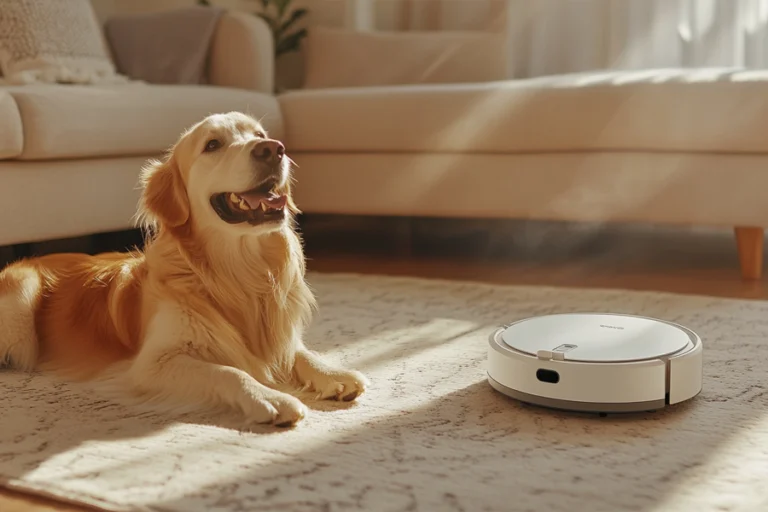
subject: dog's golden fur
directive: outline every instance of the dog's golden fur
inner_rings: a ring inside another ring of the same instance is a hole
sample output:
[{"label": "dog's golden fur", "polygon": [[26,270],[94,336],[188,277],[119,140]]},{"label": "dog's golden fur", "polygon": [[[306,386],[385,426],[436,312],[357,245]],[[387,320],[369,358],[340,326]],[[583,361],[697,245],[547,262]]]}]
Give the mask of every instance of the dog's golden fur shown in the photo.
[{"label": "dog's golden fur", "polygon": [[[288,157],[271,167],[254,160],[255,146],[270,140],[258,122],[241,113],[209,116],[183,134],[163,162],[151,161],[142,172],[143,192],[138,214],[150,234],[143,252],[96,255],[58,254],[16,262],[0,273],[0,359],[17,368],[50,370],[78,379],[109,378],[120,382],[126,393],[172,406],[228,406],[242,414],[249,423],[295,424],[306,415],[306,408],[296,396],[299,390],[309,390],[324,398],[351,400],[362,394],[368,380],[359,372],[332,367],[305,346],[302,336],[316,303],[306,282],[303,249],[292,220],[297,211],[290,194],[291,171]],[[288,197],[284,220],[255,225],[224,222],[211,207],[211,194],[242,191],[266,175],[276,178],[276,192]],[[209,152],[205,149],[209,140],[219,141],[221,148]]]}]

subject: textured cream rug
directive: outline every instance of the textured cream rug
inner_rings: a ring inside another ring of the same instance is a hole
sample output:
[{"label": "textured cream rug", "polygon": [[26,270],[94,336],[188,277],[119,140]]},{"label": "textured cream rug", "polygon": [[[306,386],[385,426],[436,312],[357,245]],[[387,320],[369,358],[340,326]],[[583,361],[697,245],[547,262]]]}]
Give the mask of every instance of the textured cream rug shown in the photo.
[{"label": "textured cream rug", "polygon": [[[467,283],[317,274],[310,278],[320,300],[321,312],[308,335],[313,345],[371,376],[373,387],[354,407],[324,406],[297,429],[245,434],[201,424],[176,422],[148,412],[140,414],[43,377],[0,372],[0,476],[6,486],[115,510],[197,511],[545,511],[549,512],[602,511],[768,511],[768,303],[635,292],[490,286]],[[704,338],[706,367],[703,393],[690,404],[652,414],[605,418],[553,412],[521,405],[494,392],[484,380],[486,338],[493,327],[505,322],[540,313],[605,310],[658,316],[690,326]]]}]

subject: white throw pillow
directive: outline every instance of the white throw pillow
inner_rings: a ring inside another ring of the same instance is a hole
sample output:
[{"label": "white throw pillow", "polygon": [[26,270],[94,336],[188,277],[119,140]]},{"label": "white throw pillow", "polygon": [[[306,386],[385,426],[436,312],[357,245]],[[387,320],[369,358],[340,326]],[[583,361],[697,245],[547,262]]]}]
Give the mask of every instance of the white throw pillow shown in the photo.
[{"label": "white throw pillow", "polygon": [[127,78],[117,74],[95,14],[89,0],[2,0],[0,7],[0,68],[5,82],[18,84],[35,83],[64,83],[95,84],[126,82]]}]

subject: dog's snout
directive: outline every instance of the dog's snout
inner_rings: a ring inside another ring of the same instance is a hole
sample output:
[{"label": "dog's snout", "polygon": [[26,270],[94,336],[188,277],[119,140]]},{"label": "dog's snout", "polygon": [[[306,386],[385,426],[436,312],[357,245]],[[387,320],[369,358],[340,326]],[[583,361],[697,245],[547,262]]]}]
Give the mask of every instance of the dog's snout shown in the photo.
[{"label": "dog's snout", "polygon": [[251,153],[256,160],[259,161],[270,164],[276,164],[280,162],[285,154],[285,147],[281,142],[274,140],[265,140],[256,144],[253,148]]}]

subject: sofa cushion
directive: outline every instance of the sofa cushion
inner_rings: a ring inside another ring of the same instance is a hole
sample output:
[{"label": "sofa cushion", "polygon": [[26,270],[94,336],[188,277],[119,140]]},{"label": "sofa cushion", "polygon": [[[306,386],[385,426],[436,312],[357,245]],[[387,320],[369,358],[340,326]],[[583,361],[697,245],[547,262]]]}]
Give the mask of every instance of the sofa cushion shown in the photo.
[{"label": "sofa cushion", "polygon": [[290,149],[297,151],[328,152],[476,152],[619,151],[626,150],[767,153],[768,147],[768,71],[700,70],[669,69],[632,72],[590,73],[473,84],[419,85],[299,91],[287,93],[280,98]]},{"label": "sofa cushion", "polygon": [[0,88],[0,159],[5,159],[17,157],[21,154],[23,147],[23,132],[21,118],[16,104],[12,96]]},{"label": "sofa cushion", "polygon": [[29,160],[110,156],[148,155],[164,151],[174,144],[184,130],[209,114],[237,110],[251,113],[261,119],[273,136],[282,137],[282,123],[277,100],[269,95],[250,91],[208,86],[131,84],[115,86],[76,86],[42,85],[7,88],[18,104],[24,128],[24,149],[19,158]]},{"label": "sofa cushion", "polygon": [[[313,27],[306,41],[305,60],[305,80],[304,87],[308,89],[416,84],[483,82],[506,79],[509,75],[507,69],[507,36],[503,33],[472,31],[409,31],[401,32],[381,31],[367,32],[319,27]],[[398,58],[390,58],[389,54],[395,54]]]}]

